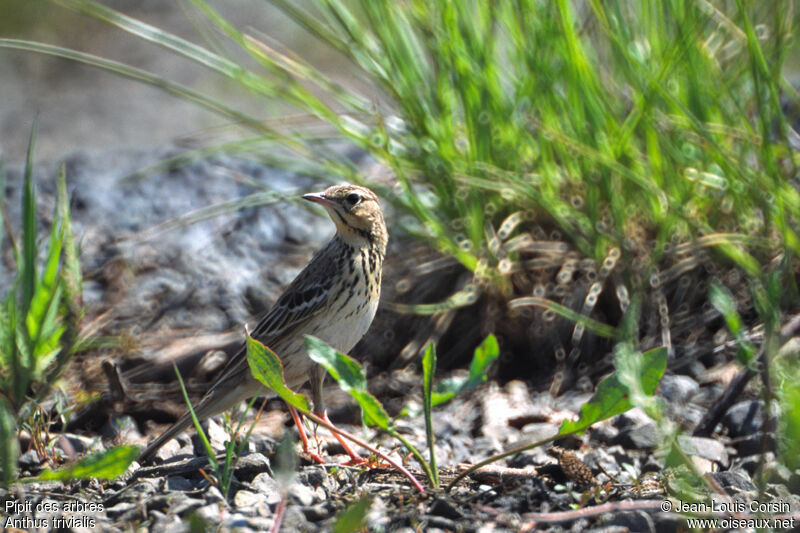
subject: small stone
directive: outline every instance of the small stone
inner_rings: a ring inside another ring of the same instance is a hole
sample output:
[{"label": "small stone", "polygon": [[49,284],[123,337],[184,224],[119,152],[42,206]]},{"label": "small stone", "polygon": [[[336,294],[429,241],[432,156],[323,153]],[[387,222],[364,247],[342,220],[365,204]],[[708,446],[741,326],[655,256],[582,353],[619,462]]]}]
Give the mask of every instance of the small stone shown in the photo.
[{"label": "small stone", "polygon": [[260,473],[250,483],[253,490],[263,495],[267,503],[272,506],[277,504],[281,499],[281,492],[279,483],[273,478],[266,473]]},{"label": "small stone", "polygon": [[254,517],[248,517],[246,521],[250,529],[256,532],[272,531],[274,523],[274,519],[270,517],[263,517],[258,516]]},{"label": "small stone", "polygon": [[206,434],[210,443],[212,448],[216,451],[225,451],[225,443],[231,438],[225,431],[220,424],[216,423],[213,419],[208,419]]},{"label": "small stone", "polygon": [[710,475],[731,495],[735,495],[744,492],[756,491],[756,487],[745,473],[728,470],[730,471],[716,472]]},{"label": "small stone", "polygon": [[101,430],[101,435],[106,441],[121,442],[135,442],[142,438],[135,420],[129,415],[115,417],[105,423]]},{"label": "small stone", "polygon": [[314,502],[314,491],[309,487],[300,483],[293,483],[290,487],[288,495],[302,506],[311,506]]},{"label": "small stone", "polygon": [[303,512],[307,520],[311,522],[320,522],[330,517],[331,513],[328,503],[319,503],[314,505],[303,508]]},{"label": "small stone", "polygon": [[209,523],[214,524],[219,523],[220,517],[220,506],[214,503],[215,504],[209,504],[201,507],[195,511],[195,515],[199,518]]},{"label": "small stone", "polygon": [[327,476],[325,468],[320,465],[313,465],[303,468],[298,474],[298,481],[303,484],[308,485],[312,487],[316,487],[323,484]]},{"label": "small stone", "polygon": [[462,517],[462,515],[451,503],[446,500],[438,498],[434,501],[430,508],[430,513],[434,515],[456,520]]},{"label": "small stone", "polygon": [[295,505],[288,505],[285,511],[281,531],[307,531],[311,529],[308,521],[300,508]]},{"label": "small stone", "polygon": [[621,414],[615,419],[614,424],[621,431],[615,442],[621,444],[626,447],[631,447],[639,449],[646,449],[655,447],[658,443],[658,429],[654,421],[640,408],[633,408],[625,413]]},{"label": "small stone", "polygon": [[[173,439],[165,443],[153,456],[161,462],[167,461],[181,454],[184,449],[178,440]],[[187,455],[191,455],[191,451],[187,448],[185,451]]]},{"label": "small stone", "polygon": [[249,491],[244,489],[236,492],[234,499],[234,503],[236,507],[254,507],[260,504],[266,505],[266,497],[259,493]]},{"label": "small stone", "polygon": [[602,523],[607,526],[619,526],[626,529],[624,531],[649,532],[655,532],[655,525],[652,518],[645,512],[638,511],[636,512],[624,512],[612,513],[603,517]]},{"label": "small stone", "polygon": [[131,502],[127,502],[123,501],[116,504],[110,507],[105,508],[105,512],[109,519],[115,519],[121,515],[135,508],[138,504]]},{"label": "small stone", "polygon": [[698,383],[693,379],[688,376],[682,375],[667,374],[663,376],[659,386],[660,393],[668,402],[680,405],[688,403],[691,398],[700,388]]},{"label": "small stone", "polygon": [[685,435],[680,435],[678,441],[681,447],[687,455],[699,457],[718,464],[719,466],[727,467],[729,462],[728,454],[723,444],[717,440],[709,438],[696,437]]},{"label": "small stone", "polygon": [[388,529],[391,524],[391,520],[388,515],[387,505],[383,499],[376,496],[373,499],[366,517],[366,525],[368,530],[373,531],[378,531]]},{"label": "small stone", "polygon": [[241,457],[240,457],[235,466],[235,474],[238,480],[243,481],[250,481],[258,474],[270,471],[270,463],[267,457],[260,453],[250,453]]},{"label": "small stone", "polygon": [[602,421],[592,426],[589,430],[591,439],[595,442],[603,444],[609,444],[616,440],[619,434],[619,430],[611,424],[606,421]]},{"label": "small stone", "polygon": [[727,411],[722,420],[723,426],[727,428],[732,437],[750,436],[757,432],[761,431],[763,424],[763,410],[759,401],[744,401],[735,404]]},{"label": "small stone", "polygon": [[18,461],[21,469],[30,471],[33,469],[37,468],[42,464],[42,460],[38,453],[33,449],[31,449],[26,452],[20,455]]},{"label": "small stone", "polygon": [[204,494],[206,502],[218,502],[220,503],[225,502],[225,499],[217,487],[213,486],[209,486],[206,490],[205,495]]},{"label": "small stone", "polygon": [[179,501],[171,504],[169,509],[170,513],[182,516],[188,512],[203,506],[206,502],[200,499],[186,497],[182,497]]},{"label": "small stone", "polygon": [[167,490],[172,491],[180,491],[184,492],[193,490],[195,488],[191,481],[184,477],[180,476],[168,476],[166,482],[166,486]]}]

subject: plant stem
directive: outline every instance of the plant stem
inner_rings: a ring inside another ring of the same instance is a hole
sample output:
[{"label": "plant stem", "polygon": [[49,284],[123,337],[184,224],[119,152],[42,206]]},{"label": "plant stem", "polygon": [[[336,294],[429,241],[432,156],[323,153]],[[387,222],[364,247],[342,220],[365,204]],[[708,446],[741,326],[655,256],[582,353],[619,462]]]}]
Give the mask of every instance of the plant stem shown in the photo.
[{"label": "plant stem", "polygon": [[445,492],[449,492],[460,480],[479,469],[494,462],[549,443],[559,438],[567,436],[564,434],[557,433],[553,435],[532,443],[521,446],[488,458],[471,466],[471,467],[457,475],[445,488]]}]

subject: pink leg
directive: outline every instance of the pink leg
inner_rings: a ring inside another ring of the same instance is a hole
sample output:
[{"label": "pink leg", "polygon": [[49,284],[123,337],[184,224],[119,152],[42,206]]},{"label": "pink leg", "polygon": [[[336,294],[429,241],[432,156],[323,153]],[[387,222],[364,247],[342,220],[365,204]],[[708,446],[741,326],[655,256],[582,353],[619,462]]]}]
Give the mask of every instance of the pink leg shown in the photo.
[{"label": "pink leg", "polygon": [[288,406],[291,415],[298,429],[303,447],[303,451],[309,455],[312,460],[321,464],[325,463],[320,455],[310,450],[309,443],[301,422],[300,417],[295,408]]},{"label": "pink leg", "polygon": [[[336,438],[343,447],[346,453],[350,456],[351,460],[344,464],[348,466],[353,466],[362,465],[368,462],[368,461],[357,454],[337,432],[333,432],[334,437]],[[326,411],[316,416],[318,416],[329,424],[335,427],[327,415]]]}]

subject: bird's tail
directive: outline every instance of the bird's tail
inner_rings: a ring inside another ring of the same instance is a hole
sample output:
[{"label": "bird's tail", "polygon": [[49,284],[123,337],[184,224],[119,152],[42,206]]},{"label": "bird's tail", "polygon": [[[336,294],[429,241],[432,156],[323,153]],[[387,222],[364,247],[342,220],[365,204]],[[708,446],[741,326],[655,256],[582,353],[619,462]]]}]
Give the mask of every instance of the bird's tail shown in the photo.
[{"label": "bird's tail", "polygon": [[[193,408],[199,421],[202,421],[211,416],[231,408],[242,399],[241,391],[234,388],[227,391],[223,391],[219,389],[213,389]],[[144,462],[159,449],[170,440],[193,424],[192,414],[188,411],[170,427],[144,448],[137,459],[140,464]]]}]

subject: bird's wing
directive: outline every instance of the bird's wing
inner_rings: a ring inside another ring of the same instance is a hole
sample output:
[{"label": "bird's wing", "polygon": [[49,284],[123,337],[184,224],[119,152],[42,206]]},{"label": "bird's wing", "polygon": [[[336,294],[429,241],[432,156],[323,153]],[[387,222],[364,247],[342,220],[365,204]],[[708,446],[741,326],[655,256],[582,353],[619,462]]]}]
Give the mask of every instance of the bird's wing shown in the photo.
[{"label": "bird's wing", "polygon": [[[324,309],[335,279],[335,271],[339,265],[335,262],[322,262],[317,259],[325,254],[323,249],[312,261],[293,281],[270,310],[250,332],[250,336],[270,348],[283,335],[289,334],[292,328],[302,328],[305,323]],[[242,346],[238,352],[229,360],[213,388],[233,375],[249,371],[246,353],[246,346]]]}]

